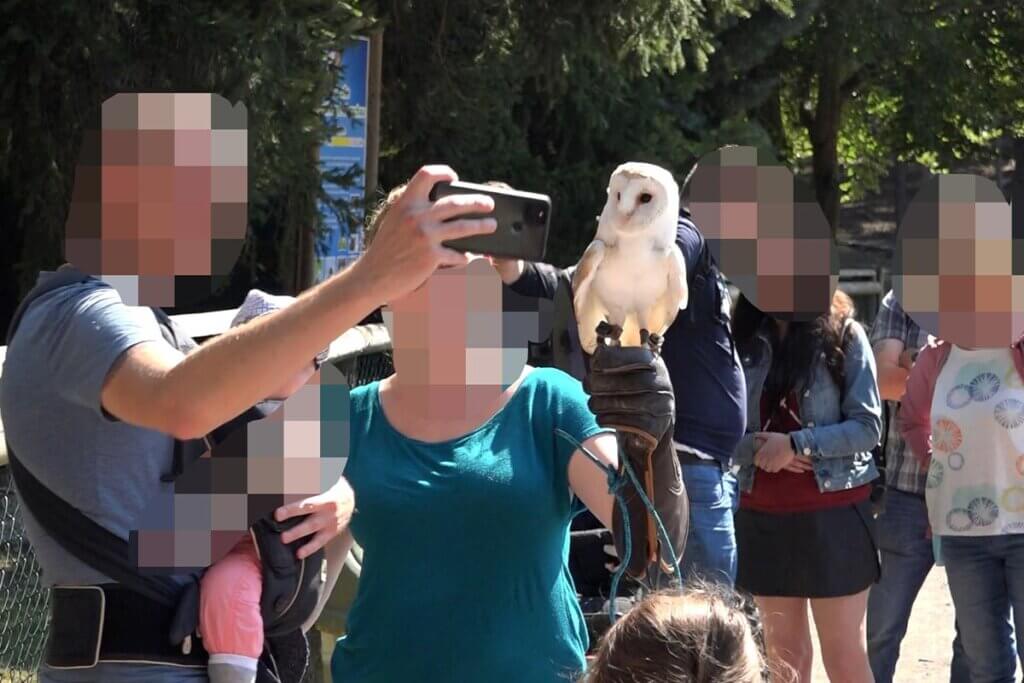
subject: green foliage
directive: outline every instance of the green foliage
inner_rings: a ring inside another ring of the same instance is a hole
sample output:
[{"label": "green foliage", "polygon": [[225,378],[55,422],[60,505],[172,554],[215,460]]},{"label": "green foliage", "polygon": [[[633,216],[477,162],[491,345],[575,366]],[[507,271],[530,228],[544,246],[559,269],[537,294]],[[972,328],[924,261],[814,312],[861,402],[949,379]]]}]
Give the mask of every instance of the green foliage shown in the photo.
[{"label": "green foliage", "polygon": [[780,91],[783,125],[781,144],[793,164],[808,164],[812,153],[807,114],[816,106],[821,74],[817,70],[823,38],[831,37],[824,47],[841,55],[843,92],[841,121],[836,144],[841,172],[839,182],[842,201],[856,200],[876,188],[895,160],[916,161],[939,173],[966,161],[994,160],[997,155],[996,141],[1004,136],[1024,136],[1024,62],[1024,5],[1014,0],[907,0],[897,3],[874,0],[853,0],[828,7],[841,25],[830,33],[822,8],[809,30],[791,40],[783,51],[790,66],[783,71]]},{"label": "green foliage", "polygon": [[887,143],[885,127],[898,111],[899,101],[880,92],[855,93],[848,102],[838,142],[838,155],[844,171],[840,184],[841,199],[844,203],[858,200],[868,193],[877,191],[882,180],[891,169],[893,162],[892,145]]},{"label": "green foliage", "polygon": [[890,87],[901,92],[902,115],[893,125],[904,132],[904,152],[909,155],[933,152],[947,165],[963,159],[992,157],[994,139],[1001,135],[1024,136],[1024,65],[1019,58],[1024,52],[1024,5],[1010,0],[979,2],[956,0],[947,4],[944,12],[930,17],[904,67],[888,75]]},{"label": "green foliage", "polygon": [[[6,318],[39,269],[51,268],[61,261],[63,230],[83,124],[104,99],[120,91],[212,91],[246,103],[249,117],[250,233],[229,289],[202,307],[230,306],[249,285],[284,291],[294,286],[299,236],[320,224],[315,200],[324,199],[315,151],[327,134],[321,114],[338,76],[326,55],[378,20],[385,29],[380,175],[382,189],[401,183],[423,163],[450,163],[466,180],[504,179],[517,186],[552,193],[556,204],[549,259],[562,265],[574,261],[592,234],[610,171],[626,160],[652,161],[673,169],[681,179],[700,155],[729,141],[762,145],[769,136],[748,114],[773,93],[774,75],[763,71],[763,60],[807,19],[806,1],[796,8],[790,0],[642,0],[626,4],[609,0],[456,0],[373,2],[322,0],[259,3],[197,0],[186,7],[172,0],[60,1],[5,0],[0,9],[0,219],[4,246],[0,254],[0,321]],[[333,206],[343,220],[352,218],[344,202]]]},{"label": "green foliage", "polygon": [[893,100],[877,88],[878,75],[901,58],[900,46],[906,37],[909,22],[900,10],[901,4],[878,0],[853,0],[843,3],[825,2],[816,7],[806,30],[787,40],[775,63],[781,63],[779,146],[784,156],[796,167],[809,169],[814,177],[819,200],[837,210],[839,201],[850,201],[876,188],[892,163],[891,148],[881,129],[885,119],[893,114]]},{"label": "green foliage", "polygon": [[755,20],[764,7],[774,16],[792,9],[784,1],[732,0],[712,4],[693,0],[645,0],[628,3],[599,0],[526,1],[522,0],[459,0],[446,2],[394,2],[382,17],[387,26],[384,41],[381,184],[385,189],[403,182],[424,162],[448,163],[466,180],[501,179],[524,189],[549,193],[554,203],[548,260],[564,265],[575,261],[593,234],[595,217],[603,205],[608,177],[617,164],[630,160],[649,161],[672,169],[680,180],[696,158],[719,138],[715,132],[727,119],[732,130],[746,129],[746,102],[718,101],[707,93],[743,75],[741,68],[711,72],[722,36],[742,24],[756,36]]},{"label": "green foliage", "polygon": [[0,253],[0,322],[5,319],[40,269],[57,266],[63,253],[63,229],[83,127],[102,101],[119,92],[162,91],[213,92],[246,104],[248,111],[251,234],[235,274],[235,291],[223,293],[231,299],[252,282],[275,290],[292,287],[299,232],[316,228],[320,180],[314,151],[326,134],[319,110],[337,81],[325,55],[367,24],[357,3],[334,0],[292,0],[288,2],[194,1],[186,7],[172,0],[62,1],[6,0],[0,7],[0,175],[0,225],[3,232]]},{"label": "green foliage", "polygon": [[[124,91],[211,91],[246,103],[249,112],[250,234],[230,290],[205,306],[232,305],[246,286],[288,290],[296,283],[297,247],[321,222],[315,201],[323,198],[316,148],[328,133],[322,120],[325,99],[338,106],[336,69],[326,55],[374,24],[384,28],[380,188],[402,183],[423,163],[448,163],[467,180],[503,179],[520,188],[550,193],[555,202],[549,260],[563,265],[575,261],[594,229],[609,174],[617,164],[634,159],[665,165],[682,180],[700,156],[726,143],[772,148],[797,171],[830,161],[828,146],[834,145],[835,172],[815,175],[819,185],[833,182],[847,201],[875,188],[893,160],[922,160],[937,168],[970,154],[990,153],[996,136],[1024,135],[1021,55],[1024,51],[1024,6],[1014,0],[718,0],[635,0],[391,0],[300,0],[261,2],[195,0],[186,6],[171,0],[0,0],[0,323],[40,269],[57,265],[82,125],[104,98]],[[351,220],[350,206],[334,205],[342,220]]]}]

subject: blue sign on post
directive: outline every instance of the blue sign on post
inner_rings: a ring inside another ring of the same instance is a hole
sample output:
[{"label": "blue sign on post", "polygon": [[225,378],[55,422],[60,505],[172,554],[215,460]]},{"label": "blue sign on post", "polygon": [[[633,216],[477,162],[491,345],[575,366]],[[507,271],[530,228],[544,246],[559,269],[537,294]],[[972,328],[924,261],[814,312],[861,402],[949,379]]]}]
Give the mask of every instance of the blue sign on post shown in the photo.
[{"label": "blue sign on post", "polygon": [[[339,85],[342,103],[348,108],[348,113],[337,111],[328,113],[328,121],[335,130],[330,140],[319,149],[321,170],[344,173],[358,167],[355,183],[345,188],[324,180],[324,190],[331,199],[342,199],[357,204],[363,200],[365,193],[366,141],[366,117],[368,101],[369,61],[370,40],[359,36],[340,53],[342,69]],[[339,271],[358,257],[363,247],[363,231],[360,227],[352,233],[347,225],[341,224],[331,208],[322,202],[320,208],[325,228],[316,245],[317,263],[317,281],[321,281]],[[353,212],[358,221],[362,220],[362,211],[354,208]]]}]

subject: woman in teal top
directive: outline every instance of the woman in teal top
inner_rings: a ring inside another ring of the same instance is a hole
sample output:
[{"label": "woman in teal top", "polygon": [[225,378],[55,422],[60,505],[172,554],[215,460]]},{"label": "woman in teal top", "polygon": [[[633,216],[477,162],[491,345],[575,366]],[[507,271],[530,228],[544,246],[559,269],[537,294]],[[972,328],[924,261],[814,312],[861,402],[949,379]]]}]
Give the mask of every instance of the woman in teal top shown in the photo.
[{"label": "woman in teal top", "polygon": [[410,681],[561,683],[573,680],[584,668],[588,637],[568,567],[570,520],[584,502],[609,528],[614,503],[603,472],[554,431],[561,428],[611,465],[617,461],[615,437],[598,427],[580,383],[560,370],[525,367],[528,332],[513,312],[502,314],[502,283],[490,262],[479,258],[465,267],[437,271],[419,290],[389,305],[386,315],[394,346],[395,375],[351,391],[350,451],[344,475],[355,491],[356,511],[349,529],[364,551],[361,577],[344,636],[332,656],[332,676],[337,683],[391,683]]}]

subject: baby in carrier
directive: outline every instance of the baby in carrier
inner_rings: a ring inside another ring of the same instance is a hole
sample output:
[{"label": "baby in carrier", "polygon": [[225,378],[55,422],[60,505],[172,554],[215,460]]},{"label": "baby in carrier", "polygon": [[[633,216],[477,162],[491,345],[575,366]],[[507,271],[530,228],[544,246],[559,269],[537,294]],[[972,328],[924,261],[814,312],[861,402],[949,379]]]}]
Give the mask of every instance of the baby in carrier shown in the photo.
[{"label": "baby in carrier", "polygon": [[[262,568],[256,548],[250,535],[245,535],[228,554],[214,564],[205,572],[201,582],[199,628],[203,644],[209,654],[208,675],[211,683],[251,683],[256,680],[259,659],[264,647],[264,626],[261,614]],[[236,327],[262,315],[281,309],[294,301],[294,297],[274,296],[252,289],[230,325]],[[302,388],[315,373],[326,356],[326,349],[268,399],[284,400]]]}]

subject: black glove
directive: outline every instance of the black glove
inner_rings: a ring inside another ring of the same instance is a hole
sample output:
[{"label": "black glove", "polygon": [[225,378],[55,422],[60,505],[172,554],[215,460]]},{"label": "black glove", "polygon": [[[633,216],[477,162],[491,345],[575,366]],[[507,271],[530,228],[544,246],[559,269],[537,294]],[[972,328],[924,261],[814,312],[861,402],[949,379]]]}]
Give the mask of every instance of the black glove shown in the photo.
[{"label": "black glove", "polygon": [[[674,393],[666,366],[659,353],[660,340],[653,338],[643,347],[624,347],[605,343],[605,338],[611,333],[613,344],[618,341],[603,322],[598,330],[599,342],[583,385],[590,395],[589,406],[601,426],[612,428],[619,433],[620,457],[629,462],[648,499],[653,503],[670,540],[677,559],[682,556],[688,529],[688,505],[679,465],[672,443],[674,428]],[[666,573],[673,571],[668,550],[662,547],[656,524],[633,483],[627,479],[622,490],[628,512],[631,535],[631,553],[626,571],[638,580],[646,576],[649,566],[661,559],[661,570]],[[620,506],[616,505],[612,530],[619,556],[625,557],[623,518]],[[624,461],[619,464],[620,477],[626,477]]]}]

